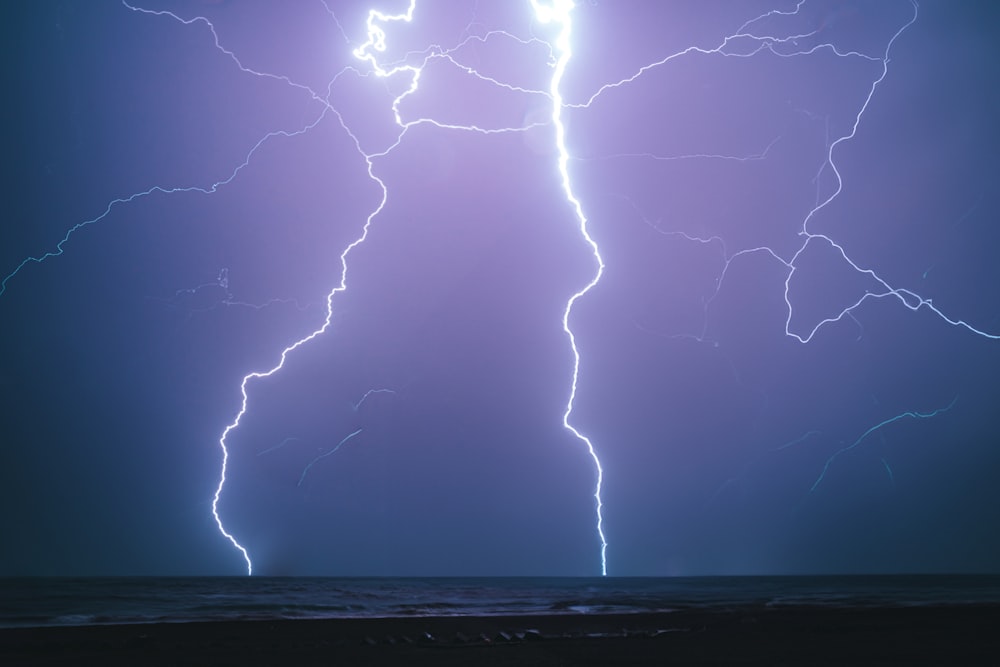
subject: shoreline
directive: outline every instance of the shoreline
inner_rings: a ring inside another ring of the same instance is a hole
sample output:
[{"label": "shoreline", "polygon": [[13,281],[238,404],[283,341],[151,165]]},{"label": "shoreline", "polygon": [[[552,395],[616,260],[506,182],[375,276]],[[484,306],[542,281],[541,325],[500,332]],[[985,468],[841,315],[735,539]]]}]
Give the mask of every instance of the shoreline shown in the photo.
[{"label": "shoreline", "polygon": [[749,607],[652,613],[462,616],[223,621],[106,625],[0,628],[0,665],[173,665],[355,665],[618,665],[739,663],[744,664],[995,664],[1000,662],[1000,604],[962,604],[925,606],[836,608],[815,606]]}]

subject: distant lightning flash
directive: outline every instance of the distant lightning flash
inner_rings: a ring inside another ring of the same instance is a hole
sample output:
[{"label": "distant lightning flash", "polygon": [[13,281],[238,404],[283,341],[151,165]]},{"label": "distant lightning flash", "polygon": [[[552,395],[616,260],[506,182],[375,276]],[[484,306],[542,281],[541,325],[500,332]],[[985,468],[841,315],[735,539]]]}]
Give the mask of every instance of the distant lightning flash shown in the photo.
[{"label": "distant lightning flash", "polygon": [[298,481],[297,486],[301,487],[310,469],[321,460],[335,454],[343,445],[356,436],[361,433],[363,429],[359,428],[346,436],[338,442],[335,446],[319,455],[307,464],[303,470]]},{"label": "distant lightning flash", "polygon": [[886,459],[883,457],[881,461],[886,471],[891,485],[895,485],[895,481],[894,476],[892,469]]},{"label": "distant lightning flash", "polygon": [[301,439],[294,436],[290,436],[285,438],[277,444],[260,451],[259,451],[257,455],[260,456],[277,450],[284,447],[285,445],[290,443],[299,441]]},{"label": "distant lightning flash", "polygon": [[[957,395],[947,406],[925,413],[913,411],[907,411],[882,421],[866,430],[852,443],[836,451],[828,457],[820,473],[809,490],[810,494],[817,489],[824,479],[830,467],[836,458],[858,447],[872,434],[898,421],[905,419],[929,419],[952,409],[958,400]],[[893,480],[892,471],[883,458],[882,461],[892,482]]]},{"label": "distant lightning flash", "polygon": [[176,308],[182,306],[187,299],[198,296],[203,292],[219,294],[209,305],[189,307],[188,317],[223,307],[241,307],[256,310],[260,310],[278,304],[293,305],[299,312],[308,309],[308,304],[302,304],[296,299],[272,298],[262,303],[253,303],[237,299],[230,287],[229,268],[221,268],[214,281],[202,283],[192,287],[175,290],[174,296],[167,298],[153,298],[154,300],[162,302]]},{"label": "distant lightning flash", "polygon": [[393,390],[388,388],[380,388],[378,389],[372,389],[365,392],[357,402],[351,402],[352,411],[356,413],[371,395],[386,393],[393,394],[397,393]]}]

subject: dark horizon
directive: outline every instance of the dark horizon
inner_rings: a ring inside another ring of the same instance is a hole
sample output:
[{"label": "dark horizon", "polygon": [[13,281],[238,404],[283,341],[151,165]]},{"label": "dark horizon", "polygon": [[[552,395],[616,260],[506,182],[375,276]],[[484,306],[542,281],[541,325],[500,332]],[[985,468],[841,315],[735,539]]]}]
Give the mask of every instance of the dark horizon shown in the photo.
[{"label": "dark horizon", "polygon": [[418,580],[422,581],[445,580],[590,580],[600,581],[633,580],[711,579],[716,580],[737,579],[856,579],[892,578],[905,579],[1000,579],[1000,572],[883,572],[823,573],[764,573],[680,575],[560,575],[522,575],[512,574],[490,575],[380,575],[300,574],[282,575],[260,574],[166,574],[162,575],[154,574],[6,574],[0,575],[0,580],[29,579],[244,579],[248,578],[263,579],[319,579],[342,580]]},{"label": "dark horizon", "polygon": [[[408,72],[383,78],[351,53],[365,44],[368,7],[401,13],[406,1],[318,2],[293,7],[189,0],[182,3],[50,0],[13,6],[3,28],[8,223],[0,229],[0,576],[242,576],[251,557],[255,574],[309,576],[599,576],[604,534],[610,576],[815,576],[1000,573],[1000,453],[994,433],[1000,354],[1000,235],[996,156],[1000,150],[1000,8],[979,2],[826,0],[579,3],[572,11],[571,53],[558,87],[570,185],[605,265],[600,281],[575,301],[568,320],[580,356],[577,389],[565,429],[575,358],[562,321],[567,302],[593,280],[598,265],[562,182],[551,86],[561,23],[538,21],[529,2],[416,3],[412,22],[387,21],[378,67],[422,67],[420,86],[407,96]],[[276,367],[282,350],[321,328],[347,247],[347,288],[334,296],[328,330],[291,352],[280,372],[249,382],[247,410],[241,415],[241,378]],[[225,431],[228,460],[217,509],[227,540],[213,514]],[[595,494],[600,462],[600,527]]]}]

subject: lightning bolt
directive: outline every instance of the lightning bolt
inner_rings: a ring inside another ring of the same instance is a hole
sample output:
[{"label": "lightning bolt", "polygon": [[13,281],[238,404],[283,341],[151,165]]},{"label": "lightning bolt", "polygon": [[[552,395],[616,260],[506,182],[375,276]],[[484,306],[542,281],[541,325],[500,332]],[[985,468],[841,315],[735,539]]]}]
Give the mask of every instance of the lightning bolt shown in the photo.
[{"label": "lightning bolt", "polygon": [[[591,459],[596,475],[593,495],[602,575],[607,575],[607,550],[602,493],[604,470],[594,443],[572,423],[579,390],[581,357],[572,323],[575,306],[600,282],[606,267],[570,175],[569,160],[766,160],[778,137],[750,156],[698,153],[670,156],[646,151],[574,158],[567,147],[566,111],[586,112],[607,97],[628,88],[650,72],[690,55],[719,56],[744,59],[767,53],[780,58],[800,58],[824,51],[845,59],[861,59],[881,66],[846,133],[826,142],[826,153],[815,178],[828,171],[836,183],[831,193],[818,199],[799,224],[800,241],[789,254],[762,245],[730,251],[722,237],[666,230],[640,213],[645,223],[665,236],[718,248],[722,266],[712,292],[704,302],[704,326],[696,335],[681,334],[702,342],[708,340],[708,313],[727,279],[731,265],[751,255],[764,254],[784,268],[785,336],[805,345],[813,341],[821,329],[849,319],[861,327],[855,313],[865,302],[880,301],[896,303],[913,312],[927,311],[949,325],[986,339],[999,340],[1000,333],[991,332],[951,313],[915,291],[894,285],[874,269],[857,261],[833,235],[814,231],[814,220],[841,195],[845,184],[836,160],[839,149],[854,138],[875,95],[888,74],[892,46],[919,17],[918,2],[910,0],[912,15],[894,32],[879,55],[843,50],[829,42],[801,48],[798,43],[814,38],[823,28],[781,37],[756,28],[768,19],[797,16],[807,0],[799,0],[791,10],[772,10],[743,23],[713,48],[691,46],[644,65],[628,76],[596,86],[596,90],[577,101],[564,100],[563,81],[572,58],[573,0],[529,0],[537,24],[552,27],[552,40],[524,39],[500,30],[478,36],[468,34],[454,47],[435,45],[387,65],[382,57],[387,48],[387,26],[412,22],[417,2],[411,0],[403,12],[392,14],[372,9],[367,13],[365,41],[352,52],[365,74],[352,67],[335,74],[324,95],[290,78],[246,67],[221,41],[212,22],[203,17],[185,19],[169,11],[144,9],[122,1],[123,6],[133,12],[209,29],[216,49],[245,74],[279,81],[321,105],[317,114],[298,128],[270,131],[248,148],[241,162],[206,185],[159,185],[112,200],[96,215],[72,226],[50,250],[26,258],[0,279],[0,297],[7,291],[8,283],[30,266],[60,257],[75,234],[108,218],[112,211],[156,194],[171,195],[186,194],[211,195],[235,181],[265,144],[306,134],[327,120],[334,120],[351,139],[369,178],[381,193],[357,235],[339,254],[339,272],[325,298],[325,315],[320,325],[283,348],[269,366],[242,376],[238,409],[217,440],[222,457],[218,483],[212,497],[211,512],[220,533],[242,555],[248,574],[254,573],[250,553],[224,525],[219,506],[227,480],[230,451],[229,439],[249,410],[251,386],[279,372],[290,355],[330,329],[335,297],[348,288],[348,258],[368,238],[370,227],[385,207],[390,191],[376,172],[377,160],[390,154],[414,126],[429,125],[443,131],[471,132],[486,135],[522,131],[541,126],[552,126],[562,192],[574,216],[578,230],[593,259],[594,271],[590,280],[570,296],[562,310],[561,323],[573,356],[570,386],[561,421]],[[548,120],[511,127],[448,123],[431,117],[405,118],[403,102],[418,91],[422,73],[429,62],[442,59],[477,79],[512,92],[540,96],[552,104]],[[806,251],[818,244],[831,249],[857,274],[866,277],[876,286],[839,311],[812,324],[799,324],[791,294],[794,280],[807,259]],[[330,101],[332,84],[347,71],[380,79],[408,79],[403,91],[391,99],[391,109],[398,130],[391,141],[375,149],[365,147]],[[472,40],[485,41],[496,36],[527,43],[544,42],[550,50],[552,71],[547,89],[531,89],[486,76],[456,59],[455,52]],[[832,463],[843,454],[860,446],[869,436],[902,419],[928,419],[952,409],[956,399],[946,407],[928,412],[907,411],[885,420],[863,432],[855,441],[830,455],[809,492],[819,487]],[[228,272],[223,268],[217,280],[175,293],[175,298],[213,288],[224,291],[223,305],[260,306],[234,300],[229,290]],[[358,428],[307,465],[301,474],[299,486],[314,463],[334,453],[360,432]],[[814,431],[771,451],[785,450],[819,433]],[[393,390],[375,388],[351,406],[356,412],[370,395]],[[349,45],[351,41],[328,5],[323,4]],[[289,438],[259,454],[272,451],[295,439]],[[887,461],[881,459],[891,481],[894,477]]]},{"label": "lightning bolt", "polygon": [[[367,14],[367,40],[352,52],[357,59],[369,65],[378,78],[388,78],[400,75],[409,77],[409,86],[391,102],[394,119],[400,131],[395,141],[382,151],[364,152],[357,138],[347,127],[339,113],[328,105],[355,143],[366,164],[369,177],[378,184],[382,194],[381,201],[365,222],[361,235],[342,252],[340,282],[328,293],[326,315],[322,326],[284,349],[275,365],[268,369],[247,374],[240,384],[242,400],[235,418],[225,428],[218,442],[223,454],[220,479],[212,500],[212,513],[220,533],[243,555],[249,575],[254,571],[248,550],[225,528],[217,507],[226,481],[229,453],[227,438],[239,425],[248,408],[248,384],[252,381],[268,377],[281,370],[289,354],[326,331],[331,322],[334,296],[347,288],[347,258],[351,251],[366,240],[372,221],[383,209],[388,198],[388,187],[374,174],[374,160],[389,154],[403,139],[408,130],[419,124],[430,124],[440,129],[465,131],[487,134],[524,131],[543,124],[533,123],[518,127],[485,128],[474,124],[463,125],[441,122],[432,118],[404,119],[399,107],[405,99],[417,92],[423,67],[432,59],[445,58],[469,74],[509,90],[527,93],[542,92],[502,83],[461,65],[452,58],[450,51],[437,46],[429,48],[418,65],[402,64],[384,66],[377,57],[386,50],[385,24],[412,22],[417,0],[411,0],[403,13],[389,14],[373,9]],[[601,544],[601,572],[606,575],[606,542],[603,531],[600,494],[603,472],[592,443],[568,422],[575,396],[579,365],[579,354],[568,321],[574,303],[599,281],[603,265],[596,244],[587,232],[581,205],[572,193],[567,166],[569,157],[565,145],[565,131],[561,121],[562,102],[559,85],[570,55],[569,44],[570,31],[569,12],[573,3],[561,2],[549,9],[533,2],[537,18],[543,23],[554,21],[561,26],[555,46],[558,55],[550,90],[553,101],[552,121],[556,128],[556,140],[559,153],[559,168],[566,194],[579,219],[581,232],[592,249],[599,266],[597,274],[589,284],[570,298],[563,315],[563,327],[570,339],[574,360],[571,394],[563,420],[563,425],[585,444],[597,469],[597,483],[594,496],[597,504],[597,530]],[[359,433],[359,428],[306,466],[299,480],[299,486],[314,463],[338,451],[342,445]],[[370,394],[385,390],[374,390],[365,394],[354,407],[358,408]],[[508,32],[498,32],[487,35],[500,34],[512,38]],[[469,36],[462,43],[475,39],[486,39]]]},{"label": "lightning bolt", "polygon": [[[859,447],[872,435],[878,433],[882,435],[884,444],[884,429],[897,422],[908,419],[922,420],[934,418],[949,411],[957,404],[959,396],[955,396],[949,404],[944,407],[925,412],[908,410],[885,419],[870,427],[863,432],[851,443],[843,446],[836,450],[826,458],[820,471],[808,490],[807,495],[815,492],[819,488],[836,459]],[[816,437],[825,435],[821,431],[811,430],[802,435],[778,447],[768,450],[767,455],[798,447],[807,441]],[[710,504],[738,479],[748,473],[753,461],[746,463],[737,475],[726,480],[711,497]],[[894,474],[888,462],[883,456],[880,460],[887,474],[890,483],[894,485]]]},{"label": "lightning bolt", "polygon": [[558,157],[558,168],[565,195],[576,217],[581,235],[589,246],[597,267],[591,280],[569,298],[563,311],[562,326],[569,340],[573,358],[570,392],[562,419],[563,426],[584,445],[596,469],[596,482],[593,496],[596,504],[596,528],[600,543],[601,574],[607,575],[607,540],[604,532],[602,490],[604,471],[594,445],[590,439],[574,427],[570,421],[577,395],[580,364],[580,355],[570,321],[574,305],[599,282],[605,267],[597,244],[588,231],[587,219],[580,202],[573,190],[568,168],[570,156],[566,146],[566,132],[562,117],[564,103],[560,86],[572,53],[571,48],[572,25],[571,14],[574,4],[571,0],[554,0],[552,4],[545,4],[532,0],[532,7],[539,22],[543,24],[554,23],[557,27],[557,35],[553,45],[556,61],[550,85],[550,95],[552,99],[552,123],[555,128],[555,139]]}]

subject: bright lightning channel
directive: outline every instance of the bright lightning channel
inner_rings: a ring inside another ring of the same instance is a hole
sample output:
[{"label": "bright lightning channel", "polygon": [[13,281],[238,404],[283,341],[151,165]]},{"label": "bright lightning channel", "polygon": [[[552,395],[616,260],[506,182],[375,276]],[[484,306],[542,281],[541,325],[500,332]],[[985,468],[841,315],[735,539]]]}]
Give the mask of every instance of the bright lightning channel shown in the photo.
[{"label": "bright lightning channel", "polygon": [[[342,117],[334,110],[342,127],[354,141],[356,149],[365,161],[368,175],[380,188],[381,196],[379,203],[366,219],[360,235],[343,250],[339,257],[341,268],[339,282],[328,292],[326,300],[326,315],[321,326],[282,350],[278,363],[267,370],[252,372],[244,376],[240,384],[241,402],[239,409],[232,422],[225,427],[218,442],[223,454],[219,481],[213,497],[211,510],[220,533],[242,554],[247,566],[247,575],[253,575],[253,565],[248,550],[226,529],[218,512],[218,506],[226,480],[229,452],[226,442],[228,435],[239,426],[248,406],[247,384],[252,380],[269,377],[282,369],[289,354],[325,332],[329,328],[333,313],[333,297],[347,289],[348,255],[366,240],[373,220],[383,210],[388,198],[388,190],[384,182],[375,175],[373,160],[377,155],[366,153],[361,147],[359,141],[346,125]],[[368,40],[353,53],[360,60],[369,60],[366,54],[369,47],[381,51],[385,49],[385,33],[375,21],[403,20],[407,22],[411,21],[415,0],[411,0],[408,10],[404,15],[389,16],[372,10],[368,18]],[[413,69],[413,82],[408,92],[416,91],[419,69]],[[360,431],[360,429],[342,440],[333,451]],[[385,72],[375,68],[379,76],[386,76]],[[309,468],[311,464],[303,472],[300,484]],[[374,64],[373,56],[370,61]]]},{"label": "bright lightning channel", "polygon": [[565,127],[562,121],[563,99],[560,86],[572,53],[571,48],[572,24],[571,14],[574,4],[571,0],[553,0],[552,4],[543,4],[537,0],[530,0],[537,19],[542,24],[554,23],[557,27],[557,35],[553,46],[556,60],[549,93],[552,99],[552,123],[555,129],[555,141],[558,154],[558,167],[564,193],[576,216],[580,233],[590,248],[597,265],[596,272],[588,283],[569,298],[563,311],[562,322],[563,329],[569,339],[573,357],[573,365],[570,392],[562,419],[562,425],[584,444],[594,464],[597,473],[594,495],[597,519],[596,528],[600,542],[601,574],[607,576],[607,542],[603,527],[603,503],[602,498],[603,468],[592,441],[573,426],[570,420],[577,394],[580,362],[580,354],[576,344],[576,338],[569,323],[574,305],[601,280],[605,266],[597,244],[588,231],[587,219],[580,202],[573,190],[568,170],[569,156],[565,140]]},{"label": "bright lightning channel", "polygon": [[339,283],[328,294],[326,300],[326,316],[321,326],[309,334],[283,349],[276,365],[265,371],[254,371],[244,376],[240,385],[242,399],[239,410],[232,422],[225,427],[218,441],[223,454],[220,478],[212,500],[212,513],[220,533],[242,554],[247,566],[247,575],[253,575],[253,565],[248,551],[224,526],[218,511],[218,505],[225,483],[229,453],[226,441],[229,434],[239,426],[248,406],[247,384],[252,380],[269,377],[283,368],[288,355],[292,352],[325,332],[330,327],[333,311],[332,304],[334,296],[347,289],[347,258],[351,251],[366,240],[373,218],[383,209],[387,199],[387,190],[384,184],[373,172],[372,158],[366,154],[362,153],[365,157],[369,176],[381,187],[382,195],[379,204],[367,217],[360,236],[350,243],[339,256],[341,267]]}]

